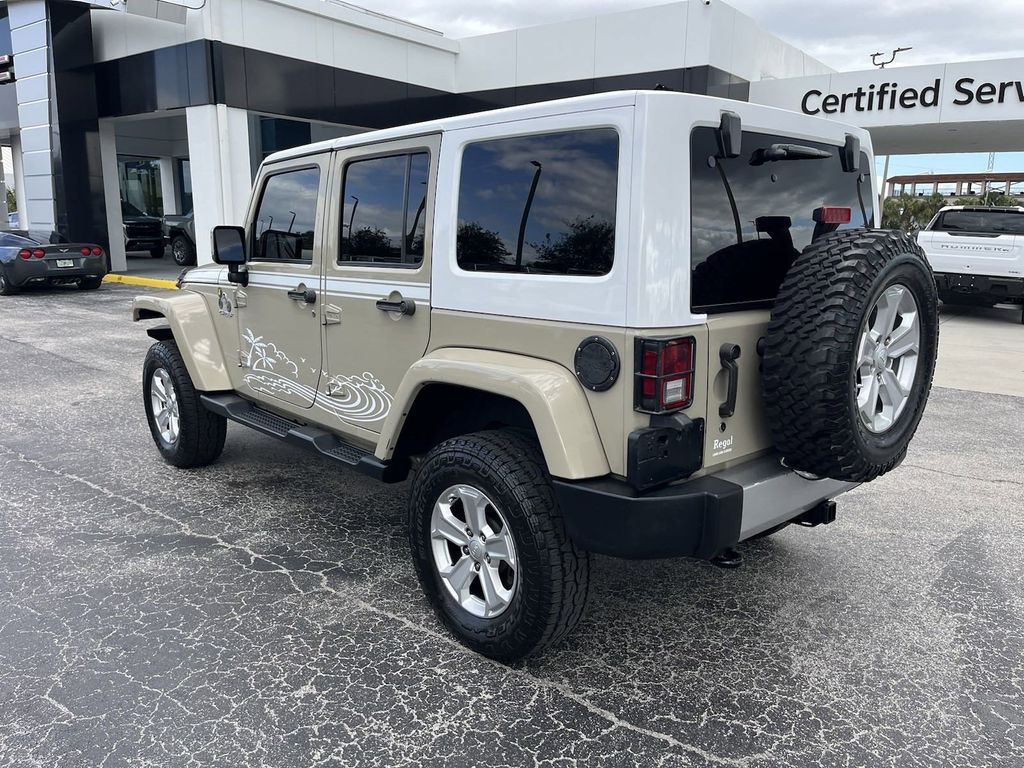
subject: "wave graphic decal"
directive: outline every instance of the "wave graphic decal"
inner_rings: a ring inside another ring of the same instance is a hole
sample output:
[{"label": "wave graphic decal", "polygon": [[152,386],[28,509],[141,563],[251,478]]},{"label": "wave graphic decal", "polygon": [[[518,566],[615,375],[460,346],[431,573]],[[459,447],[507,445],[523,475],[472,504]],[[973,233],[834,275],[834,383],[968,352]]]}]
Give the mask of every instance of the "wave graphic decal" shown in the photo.
[{"label": "wave graphic decal", "polygon": [[274,344],[246,329],[242,337],[250,346],[244,354],[244,363],[254,371],[243,376],[243,382],[255,392],[283,399],[296,397],[313,402],[313,406],[342,420],[353,422],[371,422],[381,420],[389,414],[393,404],[393,397],[370,371],[351,376],[335,375],[327,381],[328,395],[298,381],[298,366]]},{"label": "wave graphic decal", "polygon": [[377,421],[385,417],[390,412],[393,402],[393,396],[386,391],[382,383],[368,371],[360,375],[350,376],[333,376],[328,383],[328,390],[332,395],[326,400],[318,399],[315,405],[346,420],[361,422]]}]

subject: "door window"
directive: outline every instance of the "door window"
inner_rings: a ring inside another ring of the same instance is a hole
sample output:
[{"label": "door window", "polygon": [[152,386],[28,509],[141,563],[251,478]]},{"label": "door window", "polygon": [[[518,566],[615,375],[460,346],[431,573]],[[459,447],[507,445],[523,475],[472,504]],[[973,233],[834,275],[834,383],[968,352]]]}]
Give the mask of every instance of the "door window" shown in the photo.
[{"label": "door window", "polygon": [[598,276],[608,274],[613,264],[618,160],[618,134],[613,128],[598,128],[483,141],[468,145],[463,154],[459,195],[457,243],[457,261],[462,270],[559,275]]},{"label": "door window", "polygon": [[339,262],[416,267],[423,261],[429,157],[426,151],[354,161],[346,165],[343,185],[342,238]]},{"label": "door window", "polygon": [[313,167],[274,174],[266,179],[255,220],[253,259],[267,261],[290,261],[311,262],[315,238],[316,216],[319,189],[320,169]]}]

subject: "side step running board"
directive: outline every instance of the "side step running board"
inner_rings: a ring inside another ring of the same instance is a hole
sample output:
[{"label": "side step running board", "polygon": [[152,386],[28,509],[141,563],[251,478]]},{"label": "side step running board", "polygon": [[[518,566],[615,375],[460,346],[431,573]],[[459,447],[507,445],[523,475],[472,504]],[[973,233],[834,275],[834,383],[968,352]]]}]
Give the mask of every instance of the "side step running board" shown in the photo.
[{"label": "side step running board", "polygon": [[383,482],[400,482],[406,478],[409,468],[409,461],[381,461],[372,453],[349,443],[330,432],[308,425],[302,425],[273,413],[231,393],[217,394],[200,394],[200,401],[207,410],[266,434],[323,455]]}]

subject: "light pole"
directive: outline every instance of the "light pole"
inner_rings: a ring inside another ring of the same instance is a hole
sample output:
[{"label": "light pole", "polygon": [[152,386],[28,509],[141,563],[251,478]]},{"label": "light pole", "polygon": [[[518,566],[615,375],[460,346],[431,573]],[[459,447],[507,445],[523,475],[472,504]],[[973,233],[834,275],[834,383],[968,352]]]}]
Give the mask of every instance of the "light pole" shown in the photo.
[{"label": "light pole", "polygon": [[536,168],[534,173],[528,196],[525,203],[519,230],[516,251],[516,265],[517,269],[521,267],[522,263],[522,253],[524,244],[525,232],[530,211],[532,206],[542,169],[542,164],[537,161],[533,160],[529,162]]}]

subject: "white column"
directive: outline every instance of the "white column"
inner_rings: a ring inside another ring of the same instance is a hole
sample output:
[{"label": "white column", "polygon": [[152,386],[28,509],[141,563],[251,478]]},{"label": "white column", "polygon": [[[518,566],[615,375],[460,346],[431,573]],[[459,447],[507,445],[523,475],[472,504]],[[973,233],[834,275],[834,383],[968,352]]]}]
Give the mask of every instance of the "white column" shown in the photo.
[{"label": "white column", "polygon": [[127,263],[121,207],[118,172],[115,124],[109,120],[99,120],[99,134],[103,183],[109,242],[110,269],[114,272],[127,272]]},{"label": "white column", "polygon": [[3,161],[2,153],[0,153],[0,229],[8,229],[9,227],[7,220],[8,209],[7,202],[7,191],[5,179],[6,171]]},{"label": "white column", "polygon": [[12,46],[18,78],[15,84],[18,104],[22,151],[23,182],[25,205],[19,211],[22,225],[31,229],[51,230],[55,228],[56,217],[52,157],[51,126],[51,111],[49,107],[50,83],[48,36],[46,3],[42,0],[20,0],[8,3]]},{"label": "white column", "polygon": [[27,218],[25,214],[26,209],[25,182],[20,134],[12,134],[11,139],[14,179],[14,188],[19,216],[18,229],[27,229]]},{"label": "white column", "polygon": [[252,184],[248,120],[247,111],[219,105],[188,107],[186,112],[195,222],[197,258],[198,264],[211,263],[210,232],[214,226],[222,224],[243,225]]},{"label": "white column", "polygon": [[174,158],[170,157],[159,157],[160,169],[161,191],[164,215],[174,215],[180,213],[175,181],[175,165]]}]

